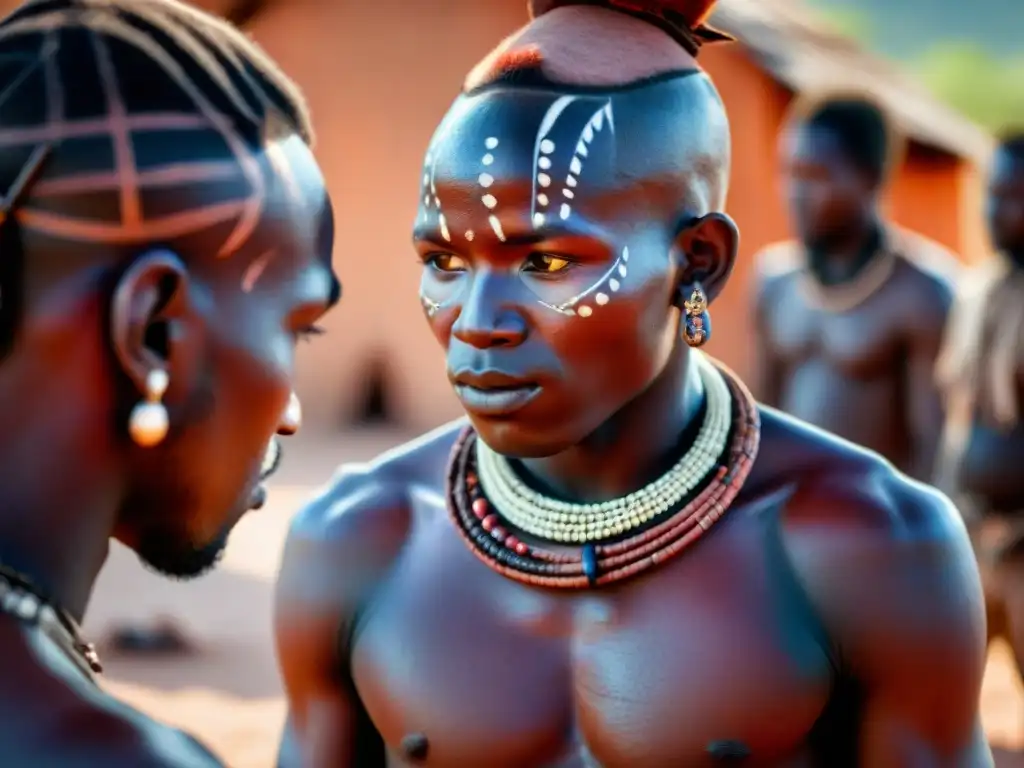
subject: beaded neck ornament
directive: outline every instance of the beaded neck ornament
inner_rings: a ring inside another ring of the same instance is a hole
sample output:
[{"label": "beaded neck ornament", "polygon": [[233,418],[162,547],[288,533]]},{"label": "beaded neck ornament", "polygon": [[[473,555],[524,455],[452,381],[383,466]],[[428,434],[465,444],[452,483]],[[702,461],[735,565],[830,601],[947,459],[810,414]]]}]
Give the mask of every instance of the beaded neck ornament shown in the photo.
[{"label": "beaded neck ornament", "polygon": [[[494,570],[520,582],[543,587],[586,588],[624,580],[673,557],[698,540],[723,515],[738,494],[751,470],[760,442],[760,421],[755,400],[738,378],[722,366],[694,353],[706,394],[706,407],[699,433],[691,448],[666,474],[641,489],[622,498],[595,504],[576,504],[549,498],[526,486],[506,459],[490,450],[469,426],[455,443],[448,470],[448,507],[457,529],[473,553]],[[558,549],[526,543],[519,536],[555,543]]]},{"label": "beaded neck ornament", "polygon": [[0,612],[6,613],[25,623],[36,625],[87,678],[94,682],[102,669],[100,660],[92,644],[86,642],[81,638],[79,626],[70,614],[43,594],[28,577],[0,563]]}]

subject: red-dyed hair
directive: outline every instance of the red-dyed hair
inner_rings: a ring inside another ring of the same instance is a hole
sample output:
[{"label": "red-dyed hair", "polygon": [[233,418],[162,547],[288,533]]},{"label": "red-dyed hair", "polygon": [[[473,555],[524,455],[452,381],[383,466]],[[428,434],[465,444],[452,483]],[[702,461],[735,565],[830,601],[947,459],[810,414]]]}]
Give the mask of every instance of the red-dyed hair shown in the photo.
[{"label": "red-dyed hair", "polygon": [[491,81],[499,79],[503,76],[511,73],[539,69],[543,62],[543,57],[538,45],[528,45],[521,48],[512,48],[503,51],[489,62],[485,73],[481,72],[484,81]]},{"label": "red-dyed hair", "polygon": [[690,29],[694,29],[707,20],[717,3],[717,0],[528,0],[528,6],[531,18],[536,18],[556,8],[574,5],[594,5],[631,13],[655,16],[671,21],[676,19],[683,20],[689,25]]}]

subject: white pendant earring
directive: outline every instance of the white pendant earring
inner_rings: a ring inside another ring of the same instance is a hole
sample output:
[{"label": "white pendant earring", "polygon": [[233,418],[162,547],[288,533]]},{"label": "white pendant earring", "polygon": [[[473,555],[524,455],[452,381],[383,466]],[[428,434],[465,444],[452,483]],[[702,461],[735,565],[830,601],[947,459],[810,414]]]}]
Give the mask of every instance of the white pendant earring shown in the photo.
[{"label": "white pendant earring", "polygon": [[169,385],[169,377],[167,372],[161,369],[154,369],[147,375],[145,387],[144,399],[133,408],[128,421],[128,431],[131,438],[138,446],[147,448],[156,446],[164,440],[169,430],[169,415],[162,401]]}]

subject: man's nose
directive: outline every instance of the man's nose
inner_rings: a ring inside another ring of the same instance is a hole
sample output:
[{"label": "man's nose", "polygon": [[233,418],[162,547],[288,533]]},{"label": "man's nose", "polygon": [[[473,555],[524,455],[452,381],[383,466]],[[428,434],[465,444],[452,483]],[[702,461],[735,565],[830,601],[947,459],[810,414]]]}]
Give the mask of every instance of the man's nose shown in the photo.
[{"label": "man's nose", "polygon": [[452,330],[453,335],[460,341],[478,349],[487,349],[497,347],[516,347],[525,340],[527,331],[525,320],[509,301],[510,277],[493,273],[481,273],[476,276]]},{"label": "man's nose", "polygon": [[301,403],[297,394],[292,390],[288,404],[279,421],[277,434],[285,436],[293,435],[298,432],[301,427],[302,419],[302,414]]}]

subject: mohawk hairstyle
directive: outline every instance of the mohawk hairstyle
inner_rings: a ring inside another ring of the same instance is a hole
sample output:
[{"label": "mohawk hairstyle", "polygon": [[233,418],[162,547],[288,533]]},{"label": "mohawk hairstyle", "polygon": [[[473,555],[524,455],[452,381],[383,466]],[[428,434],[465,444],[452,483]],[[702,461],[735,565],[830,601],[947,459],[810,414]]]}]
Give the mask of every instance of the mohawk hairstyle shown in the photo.
[{"label": "mohawk hairstyle", "polygon": [[[176,0],[30,0],[0,21],[0,200],[0,358],[10,351],[21,308],[21,279],[25,268],[22,233],[31,230],[63,243],[87,243],[116,248],[164,244],[215,226],[227,228],[220,256],[236,252],[254,231],[263,207],[268,182],[255,152],[269,139],[293,133],[313,144],[309,113],[298,88],[255,43],[231,24]],[[169,190],[197,190],[222,201],[182,208],[182,194],[167,196]]]},{"label": "mohawk hairstyle", "polygon": [[540,77],[550,82],[576,86],[617,86],[673,71],[697,68],[695,58],[659,27],[630,15],[596,4],[584,4],[555,7],[539,16],[504,40],[471,71],[464,82],[464,92],[495,83],[513,84]]},{"label": "mohawk hairstyle", "polygon": [[886,109],[870,94],[859,91],[833,91],[806,96],[797,100],[791,111],[792,122],[822,129],[833,135],[848,158],[877,183],[882,184],[891,172],[903,159],[905,140],[896,128]]}]

